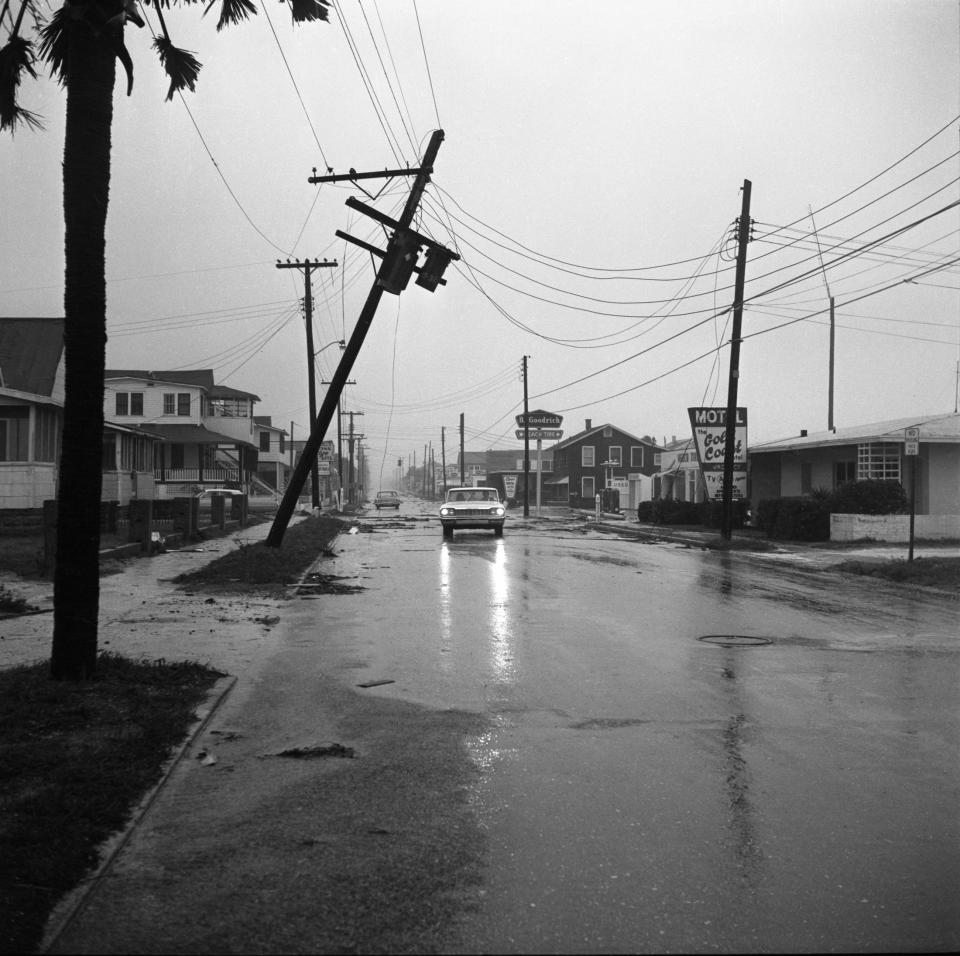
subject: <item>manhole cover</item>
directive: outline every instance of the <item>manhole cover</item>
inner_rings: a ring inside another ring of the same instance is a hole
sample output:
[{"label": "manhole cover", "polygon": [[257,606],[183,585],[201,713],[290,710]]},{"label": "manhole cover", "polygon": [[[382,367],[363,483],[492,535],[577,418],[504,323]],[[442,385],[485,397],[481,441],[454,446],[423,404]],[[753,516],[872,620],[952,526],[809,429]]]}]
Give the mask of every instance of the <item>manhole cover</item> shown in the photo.
[{"label": "manhole cover", "polygon": [[700,641],[727,647],[747,647],[768,645],[772,643],[771,639],[763,637],[740,635],[724,635],[707,635],[699,638]]}]

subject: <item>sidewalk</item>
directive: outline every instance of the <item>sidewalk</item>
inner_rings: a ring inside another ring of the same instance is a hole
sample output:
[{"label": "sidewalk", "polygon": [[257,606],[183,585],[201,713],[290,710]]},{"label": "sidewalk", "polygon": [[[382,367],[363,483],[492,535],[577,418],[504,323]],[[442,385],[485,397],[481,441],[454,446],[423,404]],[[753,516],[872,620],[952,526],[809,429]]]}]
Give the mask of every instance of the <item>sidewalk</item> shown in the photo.
[{"label": "sidewalk", "polygon": [[[120,571],[100,577],[99,648],[135,658],[191,660],[209,664],[234,675],[242,671],[272,644],[271,629],[279,602],[256,597],[224,599],[194,596],[170,585],[175,576],[192,570],[243,544],[264,539],[271,528],[270,521],[244,527],[220,537],[190,543],[152,557],[129,558],[118,563]],[[53,626],[53,581],[5,576],[0,581],[22,596],[40,612],[0,620],[0,667],[31,663],[49,658]]]},{"label": "sidewalk", "polygon": [[[274,629],[242,620],[225,623],[226,635],[196,634],[194,640],[211,652],[212,663],[241,676],[222,702],[207,703],[208,721],[194,731],[145,814],[131,827],[101,871],[60,907],[49,924],[41,953],[248,953],[389,952],[440,951],[441,938],[479,874],[481,841],[467,832],[471,824],[461,793],[472,768],[461,739],[487,730],[483,715],[449,710],[440,712],[357,686],[355,655],[344,656],[321,616],[324,604],[304,595],[286,603]],[[366,535],[343,534],[325,568],[356,577],[368,552]],[[173,620],[149,631],[181,648],[176,631],[185,615],[169,601],[162,612]],[[351,615],[349,603],[371,600],[363,594],[336,598],[341,614]],[[191,558],[185,553],[166,556],[167,574]],[[123,598],[131,584],[130,573],[108,602]]]}]

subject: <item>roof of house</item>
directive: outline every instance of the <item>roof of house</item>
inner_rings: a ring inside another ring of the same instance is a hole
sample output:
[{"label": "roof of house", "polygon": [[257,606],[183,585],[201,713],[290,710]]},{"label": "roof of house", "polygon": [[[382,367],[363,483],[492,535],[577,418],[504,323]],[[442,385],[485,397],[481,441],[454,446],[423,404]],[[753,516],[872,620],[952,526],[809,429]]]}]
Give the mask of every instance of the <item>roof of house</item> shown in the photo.
[{"label": "roof of house", "polygon": [[5,318],[0,318],[0,387],[46,397],[52,395],[58,367],[63,350],[64,319],[59,317],[49,318]]},{"label": "roof of house", "polygon": [[260,428],[270,429],[283,435],[288,434],[286,430],[278,426],[273,426],[271,416],[253,416],[253,420],[255,425]]},{"label": "roof of house", "polygon": [[828,446],[870,442],[903,442],[906,428],[919,428],[920,442],[951,443],[960,442],[960,413],[948,413],[934,416],[916,416],[857,426],[841,428],[751,445],[748,453],[753,454],[788,451]]},{"label": "roof of house", "polygon": [[639,444],[645,444],[655,448],[659,448],[655,440],[649,437],[640,438],[632,434],[621,428],[610,423],[604,423],[581,431],[561,440],[550,447],[562,449],[567,447],[572,444],[579,442],[597,433],[601,433],[608,428],[614,429]]},{"label": "roof of house", "polygon": [[151,432],[161,435],[167,442],[187,444],[219,444],[242,445],[252,448],[256,447],[251,442],[215,432],[199,424],[176,423],[178,424],[151,423],[150,428]]},{"label": "roof of house", "polygon": [[141,379],[149,382],[185,385],[204,389],[210,398],[249,398],[255,401],[261,401],[255,394],[215,383],[213,369],[187,370],[148,370],[126,369],[108,369],[105,373],[105,379]]}]

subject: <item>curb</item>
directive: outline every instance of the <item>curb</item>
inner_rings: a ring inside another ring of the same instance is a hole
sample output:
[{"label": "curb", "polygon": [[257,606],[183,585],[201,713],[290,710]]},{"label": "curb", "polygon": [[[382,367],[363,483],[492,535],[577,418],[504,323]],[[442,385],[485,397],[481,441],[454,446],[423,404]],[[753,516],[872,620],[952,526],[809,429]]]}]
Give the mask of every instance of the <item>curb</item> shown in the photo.
[{"label": "curb", "polygon": [[229,675],[218,680],[207,694],[206,698],[196,710],[196,719],[178,749],[168,761],[158,782],[147,792],[134,809],[125,828],[107,839],[100,849],[101,859],[95,871],[72,890],[55,906],[47,922],[42,941],[36,952],[46,954],[81,911],[135,831],[181,761],[210,722],[217,711],[237,683],[237,677]]}]

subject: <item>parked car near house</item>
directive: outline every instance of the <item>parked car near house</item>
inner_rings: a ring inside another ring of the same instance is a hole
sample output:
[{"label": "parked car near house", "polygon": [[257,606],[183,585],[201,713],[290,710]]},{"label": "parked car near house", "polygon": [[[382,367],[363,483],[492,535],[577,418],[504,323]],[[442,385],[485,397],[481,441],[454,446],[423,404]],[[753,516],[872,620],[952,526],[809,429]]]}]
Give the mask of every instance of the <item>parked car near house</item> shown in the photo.
[{"label": "parked car near house", "polygon": [[497,488],[491,487],[456,487],[447,490],[446,499],[439,510],[439,517],[445,538],[451,538],[455,530],[476,529],[492,529],[497,537],[502,536],[506,512],[505,505],[501,502]]},{"label": "parked car near house", "polygon": [[382,508],[395,508],[399,509],[400,505],[400,498],[398,492],[390,490],[378,492],[374,501],[374,505],[378,510]]}]

